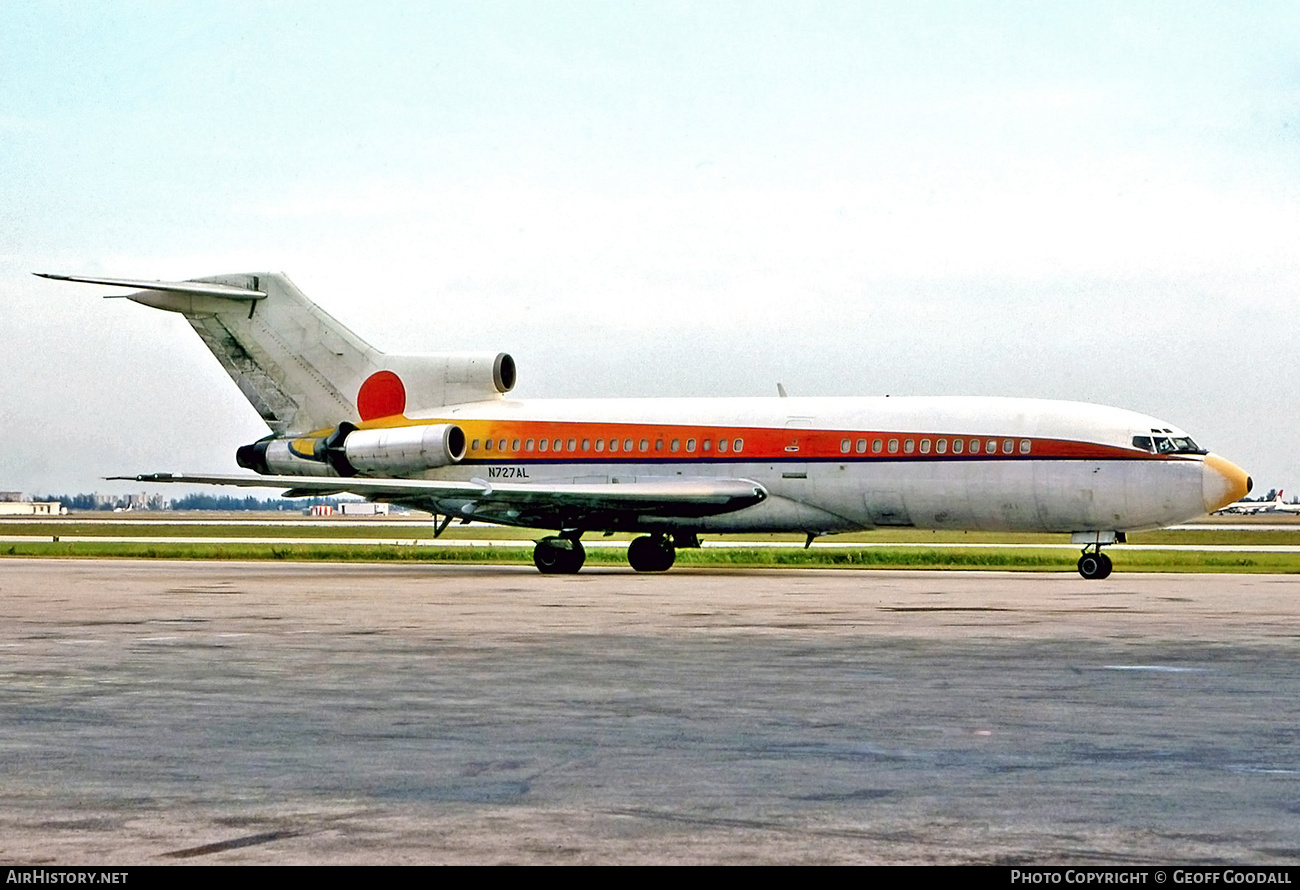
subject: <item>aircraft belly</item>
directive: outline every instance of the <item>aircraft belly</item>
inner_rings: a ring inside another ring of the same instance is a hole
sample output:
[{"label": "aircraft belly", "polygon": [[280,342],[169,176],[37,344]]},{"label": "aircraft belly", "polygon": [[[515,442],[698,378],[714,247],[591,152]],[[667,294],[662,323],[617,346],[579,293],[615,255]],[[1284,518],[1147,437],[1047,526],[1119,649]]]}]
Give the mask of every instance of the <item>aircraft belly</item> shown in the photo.
[{"label": "aircraft belly", "polygon": [[[946,461],[831,462],[799,464],[800,475],[780,463],[700,463],[689,467],[631,463],[593,468],[572,464],[533,464],[526,468],[527,478],[508,478],[510,482],[563,483],[634,483],[686,478],[720,477],[750,479],[764,486],[770,495],[765,502],[720,515],[693,518],[664,515],[622,518],[646,528],[685,525],[703,531],[790,531],[830,532],[896,526],[930,529],[1065,532],[1096,529],[1127,530],[1157,527],[1190,518],[1202,513],[1202,465],[1196,461],[1100,461],[952,460]],[[427,473],[428,478],[483,479],[494,482],[493,465],[461,465]]]}]

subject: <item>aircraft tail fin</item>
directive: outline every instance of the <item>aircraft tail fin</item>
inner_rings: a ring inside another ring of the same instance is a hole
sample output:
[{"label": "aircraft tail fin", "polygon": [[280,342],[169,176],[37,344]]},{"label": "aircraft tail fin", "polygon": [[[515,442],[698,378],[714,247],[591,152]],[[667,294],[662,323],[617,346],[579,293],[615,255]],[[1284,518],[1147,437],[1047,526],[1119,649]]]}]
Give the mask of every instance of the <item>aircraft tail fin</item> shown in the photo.
[{"label": "aircraft tail fin", "polygon": [[36,273],[51,279],[140,288],[137,292],[123,295],[137,303],[182,314],[275,434],[327,428],[344,420],[357,421],[356,396],[364,380],[378,369],[383,355],[307,298],[281,273],[232,274],[175,282],[60,275]]},{"label": "aircraft tail fin", "polygon": [[318,430],[457,403],[499,398],[515,385],[514,361],[506,354],[386,355],[369,344],[311,301],[282,273],[239,273],[172,282],[35,273],[51,279],[140,289],[122,296],[139,303],[183,315],[277,437]]}]

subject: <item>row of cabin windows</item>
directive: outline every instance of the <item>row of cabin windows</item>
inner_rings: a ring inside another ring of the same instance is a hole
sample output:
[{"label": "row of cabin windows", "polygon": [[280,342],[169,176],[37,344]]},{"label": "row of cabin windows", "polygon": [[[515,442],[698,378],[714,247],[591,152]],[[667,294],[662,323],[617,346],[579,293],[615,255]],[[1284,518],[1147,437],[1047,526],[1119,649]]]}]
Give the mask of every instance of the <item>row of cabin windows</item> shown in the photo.
[{"label": "row of cabin windows", "polygon": [[[660,453],[665,450],[665,440],[657,437],[653,442],[648,439],[589,439],[563,438],[534,440],[530,438],[521,441],[517,438],[510,440],[503,439],[472,440],[471,451],[478,451],[519,452],[522,448],[522,452],[591,452],[647,452],[652,449]],[[686,453],[694,453],[698,450],[707,453],[715,450],[719,453],[741,453],[745,444],[742,438],[716,440],[688,438],[683,445]],[[683,451],[682,439],[674,438],[666,444],[670,453]]]},{"label": "row of cabin windows", "polygon": [[[1031,450],[1031,440],[1000,439],[992,438],[985,440],[974,438],[968,440],[959,438],[917,439],[877,438],[870,441],[871,454],[880,454],[886,451],[890,454],[897,454],[900,450],[905,454],[930,454],[932,450],[937,454],[947,454],[950,448],[953,454],[1013,454],[1018,450],[1020,454],[1029,454]],[[853,440],[844,437],[840,444],[841,453],[847,454],[853,452],[864,454],[868,449],[868,440],[864,438]]]}]

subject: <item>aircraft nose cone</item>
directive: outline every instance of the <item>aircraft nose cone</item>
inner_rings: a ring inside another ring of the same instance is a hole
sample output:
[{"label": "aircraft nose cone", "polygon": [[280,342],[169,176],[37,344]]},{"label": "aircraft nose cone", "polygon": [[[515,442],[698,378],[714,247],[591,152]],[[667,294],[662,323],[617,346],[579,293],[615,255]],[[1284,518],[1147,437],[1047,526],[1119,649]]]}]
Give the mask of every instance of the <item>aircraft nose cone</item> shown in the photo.
[{"label": "aircraft nose cone", "polygon": [[1215,454],[1209,454],[1205,456],[1203,475],[1203,499],[1207,514],[1211,513],[1241,499],[1251,490],[1252,480],[1244,470],[1227,460]]}]

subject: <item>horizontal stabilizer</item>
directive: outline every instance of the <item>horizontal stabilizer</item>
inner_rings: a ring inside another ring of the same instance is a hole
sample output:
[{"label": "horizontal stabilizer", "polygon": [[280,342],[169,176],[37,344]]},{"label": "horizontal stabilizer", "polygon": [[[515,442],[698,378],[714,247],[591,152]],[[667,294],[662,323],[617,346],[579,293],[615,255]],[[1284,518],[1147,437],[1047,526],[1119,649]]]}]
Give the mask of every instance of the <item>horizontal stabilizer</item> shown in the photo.
[{"label": "horizontal stabilizer", "polygon": [[134,288],[161,292],[213,297],[243,301],[257,301],[267,298],[265,291],[207,282],[183,281],[176,282],[61,275],[52,273],[32,273],[40,277],[56,280]]}]

